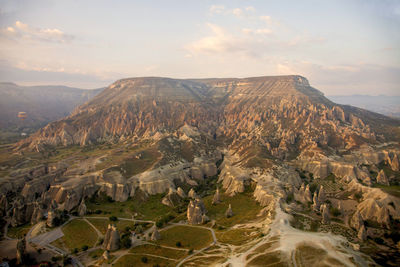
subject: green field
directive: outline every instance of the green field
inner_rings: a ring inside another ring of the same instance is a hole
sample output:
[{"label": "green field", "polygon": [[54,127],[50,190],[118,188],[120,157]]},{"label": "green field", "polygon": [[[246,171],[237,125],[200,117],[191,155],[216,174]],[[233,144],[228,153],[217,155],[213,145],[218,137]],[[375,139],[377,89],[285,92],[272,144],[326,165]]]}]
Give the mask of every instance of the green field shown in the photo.
[{"label": "green field", "polygon": [[28,223],[17,227],[9,227],[8,229],[7,236],[11,238],[14,238],[19,239],[24,237],[29,231],[29,230],[32,226]]},{"label": "green field", "polygon": [[170,228],[166,230],[160,231],[161,236],[161,240],[155,241],[156,244],[172,247],[176,247],[176,242],[181,242],[182,248],[193,249],[200,249],[208,245],[213,241],[212,236],[210,231],[206,229],[197,227],[184,226],[178,225],[180,226],[175,226]]},{"label": "green field", "polygon": [[95,231],[88,223],[83,220],[79,219],[75,219],[70,222],[63,227],[62,228],[64,235],[61,239],[65,246],[71,249],[77,248],[80,249],[84,244],[90,247],[94,246],[96,242],[98,237]]},{"label": "green field", "polygon": [[[257,218],[258,213],[261,211],[262,207],[256,202],[254,198],[250,192],[244,193],[239,193],[232,197],[230,197],[222,193],[221,194],[221,201],[223,202],[217,205],[211,205],[213,196],[208,196],[204,198],[204,202],[210,219],[215,219],[218,225],[221,225],[226,227],[230,227],[236,224],[248,222]],[[226,218],[225,213],[229,205],[231,204],[234,216],[230,218]]]},{"label": "green field", "polygon": [[[126,227],[130,227],[133,231],[135,228],[135,222],[131,221],[121,220],[116,221],[118,222],[111,222],[110,220],[106,219],[88,218],[87,220],[91,223],[103,234],[105,234],[108,226],[108,224],[115,224],[117,228],[120,232],[124,232]],[[153,224],[150,224],[140,223],[143,227],[144,231],[145,230]]]},{"label": "green field", "polygon": [[[167,214],[177,215],[172,208],[164,205],[161,202],[163,196],[161,193],[156,195],[150,195],[144,202],[143,200],[129,199],[124,202],[110,201],[106,199],[96,199],[92,201],[87,201],[86,205],[89,211],[94,212],[91,214],[86,215],[92,217],[105,217],[114,216],[124,218],[132,218],[132,214],[138,213],[137,219],[150,220],[156,220]],[[96,209],[102,212],[100,213],[95,213]]]},{"label": "green field", "polygon": [[256,230],[248,229],[230,229],[232,230],[224,231],[218,231],[216,232],[216,236],[219,242],[224,243],[226,243],[234,245],[240,245],[246,243],[247,241],[254,240],[260,234],[255,231]]},{"label": "green field", "polygon": [[[166,259],[149,256],[145,256],[128,254],[120,258],[113,266],[118,267],[142,266],[146,267],[149,266],[151,267],[156,265],[157,263],[161,266],[175,266],[177,262],[166,260]],[[141,260],[144,256],[147,260],[146,264]]]},{"label": "green field", "polygon": [[162,247],[157,245],[149,244],[144,244],[146,245],[142,245],[132,248],[129,253],[138,254],[149,254],[159,256],[161,256],[174,259],[180,259],[186,256],[187,255],[187,251],[185,250],[175,249]]}]

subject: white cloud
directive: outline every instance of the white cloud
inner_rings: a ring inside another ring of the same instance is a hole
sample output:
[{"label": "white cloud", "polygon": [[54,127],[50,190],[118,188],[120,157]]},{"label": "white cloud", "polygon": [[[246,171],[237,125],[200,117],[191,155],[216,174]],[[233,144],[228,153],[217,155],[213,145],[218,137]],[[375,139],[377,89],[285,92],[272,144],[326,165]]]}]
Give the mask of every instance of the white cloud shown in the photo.
[{"label": "white cloud", "polygon": [[212,5],[209,9],[210,13],[220,14],[221,13],[225,10],[225,6],[221,5]]},{"label": "white cloud", "polygon": [[249,6],[245,8],[245,10],[251,12],[255,12],[256,9],[252,6]]},{"label": "white cloud", "polygon": [[251,28],[244,28],[243,27],[242,32],[246,34],[251,34],[262,35],[271,34],[272,32],[272,30],[267,28],[249,29]]},{"label": "white cloud", "polygon": [[243,14],[243,10],[239,8],[236,8],[232,10],[232,14],[238,17],[241,17]]},{"label": "white cloud", "polygon": [[186,49],[195,54],[198,53],[204,53],[224,52],[232,50],[236,50],[235,47],[237,40],[221,27],[211,23],[207,23],[208,28],[211,30],[212,34],[208,36],[202,38],[186,46]]},{"label": "white cloud", "polygon": [[66,34],[60,30],[55,28],[51,29],[52,28],[38,28],[32,27],[27,24],[23,23],[20,21],[16,21],[14,26],[10,26],[0,30],[0,36],[10,39],[17,40],[21,39],[28,40],[49,42],[64,43],[71,41],[74,37],[71,35]]}]

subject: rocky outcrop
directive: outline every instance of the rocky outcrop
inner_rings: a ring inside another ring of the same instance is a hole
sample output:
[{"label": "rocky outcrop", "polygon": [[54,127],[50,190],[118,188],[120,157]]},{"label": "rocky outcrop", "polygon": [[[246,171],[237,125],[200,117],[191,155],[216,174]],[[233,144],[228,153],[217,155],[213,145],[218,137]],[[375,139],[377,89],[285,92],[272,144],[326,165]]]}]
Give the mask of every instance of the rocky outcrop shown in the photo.
[{"label": "rocky outcrop", "polygon": [[4,194],[0,196],[0,216],[6,216],[7,214],[8,209],[9,209],[8,205],[8,201],[5,194]]},{"label": "rocky outcrop", "polygon": [[17,241],[16,256],[17,264],[19,265],[23,265],[25,263],[26,249],[26,241],[25,237]]},{"label": "rocky outcrop", "polygon": [[192,188],[191,188],[188,193],[188,197],[194,199],[198,198],[198,197],[194,189]]},{"label": "rocky outcrop", "polygon": [[31,219],[30,223],[32,224],[32,225],[37,223],[43,220],[44,214],[44,212],[41,206],[41,204],[37,203],[36,202],[35,206]]},{"label": "rocky outcrop", "polygon": [[161,238],[161,236],[158,230],[157,231],[157,227],[155,227],[153,232],[151,236],[151,240],[154,241],[160,240]]},{"label": "rocky outcrop", "polygon": [[182,199],[177,192],[177,191],[172,188],[170,188],[168,193],[162,200],[162,204],[166,205],[167,206],[173,207],[178,206]]},{"label": "rocky outcrop", "polygon": [[321,204],[325,202],[326,200],[326,196],[325,191],[323,186],[321,184],[318,194],[318,202]]},{"label": "rocky outcrop", "polygon": [[85,204],[85,200],[83,198],[78,208],[78,215],[82,217],[86,215],[87,212],[87,208]]},{"label": "rocky outcrop", "polygon": [[179,188],[178,186],[177,191],[178,196],[179,196],[183,199],[187,197],[186,194],[180,186]]},{"label": "rocky outcrop", "polygon": [[321,223],[324,224],[330,224],[330,221],[329,208],[327,204],[323,204],[322,206],[321,204],[321,210],[322,218]]},{"label": "rocky outcrop", "polygon": [[118,250],[120,246],[120,238],[119,233],[115,225],[113,225],[109,224],[104,238],[103,244],[102,246],[104,250],[113,251]]},{"label": "rocky outcrop", "polygon": [[225,213],[225,216],[228,218],[232,217],[234,215],[232,209],[231,204],[229,204],[228,208]]},{"label": "rocky outcrop", "polygon": [[314,211],[319,211],[320,209],[320,202],[318,200],[318,195],[316,190],[313,195],[313,202],[312,207]]},{"label": "rocky outcrop", "polygon": [[308,183],[306,187],[304,183],[303,183],[299,189],[294,195],[295,199],[296,200],[304,204],[306,204],[313,201],[310,189]]},{"label": "rocky outcrop", "polygon": [[391,160],[389,157],[389,164],[392,170],[395,171],[400,171],[400,165],[399,160],[397,154],[394,154],[393,158]]},{"label": "rocky outcrop", "polygon": [[365,241],[367,238],[367,233],[366,229],[364,225],[362,225],[357,234],[358,239],[362,240],[360,241]]},{"label": "rocky outcrop", "polygon": [[194,199],[196,200],[190,200],[190,202],[188,205],[187,211],[187,215],[188,223],[191,224],[201,224],[203,221],[203,215],[207,214],[206,213],[206,210],[204,204],[202,200],[198,198]]},{"label": "rocky outcrop", "polygon": [[215,205],[219,204],[221,202],[220,197],[220,195],[219,188],[217,188],[215,193],[213,197],[212,204]]},{"label": "rocky outcrop", "polygon": [[379,170],[381,171],[379,172],[376,179],[377,183],[385,185],[390,185],[389,181],[384,171],[383,170]]}]

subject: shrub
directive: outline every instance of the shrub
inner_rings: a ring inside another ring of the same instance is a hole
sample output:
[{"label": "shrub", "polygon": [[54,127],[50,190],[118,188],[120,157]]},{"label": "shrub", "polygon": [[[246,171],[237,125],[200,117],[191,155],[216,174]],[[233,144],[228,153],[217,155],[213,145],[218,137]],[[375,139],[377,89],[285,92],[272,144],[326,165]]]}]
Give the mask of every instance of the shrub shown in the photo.
[{"label": "shrub", "polygon": [[193,248],[190,248],[188,252],[189,255],[193,253]]},{"label": "shrub", "polygon": [[177,241],[176,243],[176,247],[182,247],[182,245],[180,241]]},{"label": "shrub", "polygon": [[79,248],[74,248],[72,251],[73,254],[77,254],[79,250],[77,249]]},{"label": "shrub", "polygon": [[98,209],[96,211],[95,209],[95,214],[101,214],[102,212],[102,210]]},{"label": "shrub", "polygon": [[115,216],[110,216],[109,219],[110,221],[114,221],[114,222],[118,220],[119,219]]},{"label": "shrub", "polygon": [[125,248],[130,248],[131,246],[131,240],[129,236],[130,235],[125,235],[121,240],[121,245]]},{"label": "shrub", "polygon": [[148,262],[148,258],[144,256],[144,257],[141,258],[141,260],[143,263],[147,263]]},{"label": "shrub", "polygon": [[87,245],[83,245],[82,247],[82,251],[86,251],[89,247]]}]

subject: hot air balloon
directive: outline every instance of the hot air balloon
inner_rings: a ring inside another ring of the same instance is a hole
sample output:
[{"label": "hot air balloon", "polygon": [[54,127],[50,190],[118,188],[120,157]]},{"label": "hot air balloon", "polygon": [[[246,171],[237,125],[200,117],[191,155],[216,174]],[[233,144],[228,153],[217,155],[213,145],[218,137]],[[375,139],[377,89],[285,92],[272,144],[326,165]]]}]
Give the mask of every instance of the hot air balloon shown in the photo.
[{"label": "hot air balloon", "polygon": [[27,118],[27,113],[25,112],[19,112],[18,115],[18,119],[19,117],[22,121],[23,120]]}]

